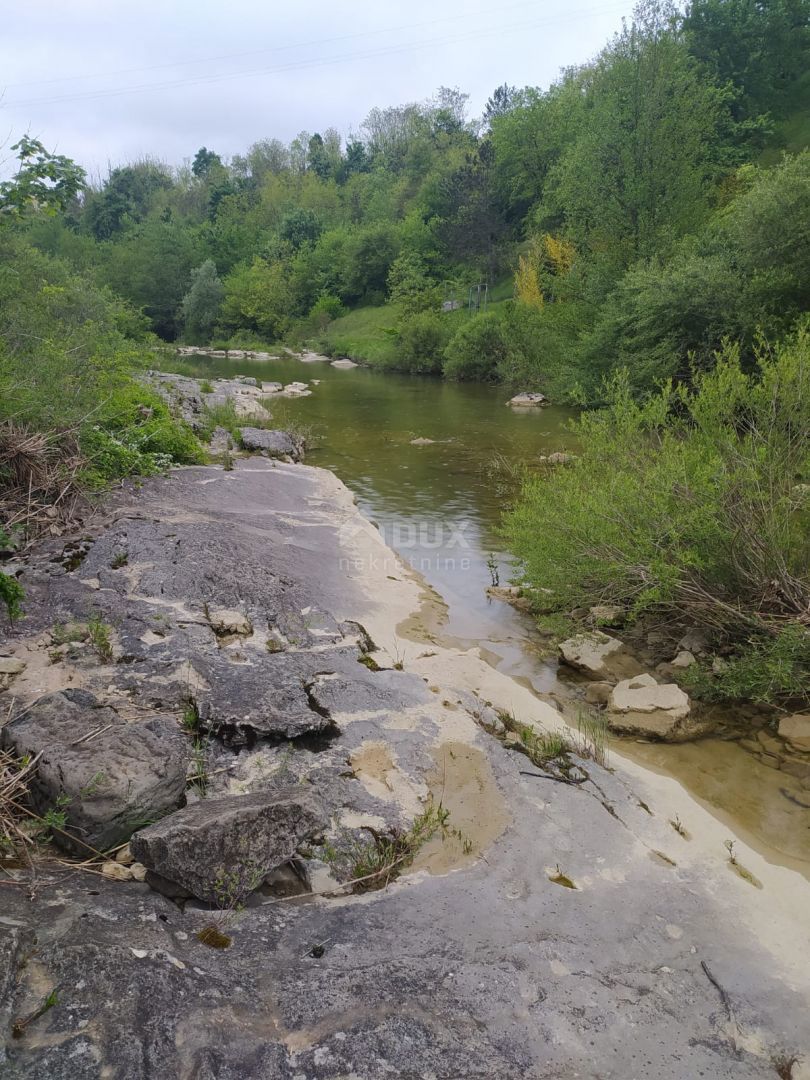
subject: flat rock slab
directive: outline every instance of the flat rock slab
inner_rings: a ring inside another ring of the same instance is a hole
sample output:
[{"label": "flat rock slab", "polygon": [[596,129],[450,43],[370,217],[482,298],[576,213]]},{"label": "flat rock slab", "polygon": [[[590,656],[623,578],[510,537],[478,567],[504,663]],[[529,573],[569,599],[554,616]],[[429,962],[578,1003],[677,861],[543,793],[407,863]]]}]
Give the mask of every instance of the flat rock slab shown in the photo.
[{"label": "flat rock slab", "polygon": [[664,740],[673,740],[695,732],[685,732],[683,723],[690,715],[691,708],[688,695],[675,684],[658,684],[654,678],[647,673],[634,678],[624,680],[615,686],[608,701],[608,723],[612,730],[626,733],[643,735]]},{"label": "flat rock slab", "polygon": [[173,718],[161,716],[128,724],[115,710],[100,705],[94,695],[86,691],[70,689],[44,697],[9,722],[0,733],[0,743],[20,757],[40,755],[31,788],[34,809],[42,815],[50,809],[62,809],[67,817],[64,831],[53,833],[57,844],[86,856],[87,845],[102,852],[126,841],[135,829],[178,808],[183,798],[190,755],[188,741]]},{"label": "flat rock slab", "polygon": [[623,642],[600,631],[596,631],[578,635],[559,644],[560,657],[568,665],[591,676],[595,679],[606,679],[610,673],[609,660],[624,651]]},{"label": "flat rock slab", "polygon": [[514,396],[507,402],[507,405],[519,407],[542,407],[550,404],[549,400],[544,394],[535,392],[525,392]]},{"label": "flat rock slab", "polygon": [[300,844],[320,832],[329,821],[323,806],[312,789],[298,785],[252,795],[232,796],[195,803],[134,835],[130,846],[135,859],[149,871],[201,900],[227,907],[235,907],[260,885],[271,872],[292,857]]},{"label": "flat rock slab", "polygon": [[780,720],[778,729],[780,737],[790,743],[793,748],[801,751],[810,752],[810,714],[794,714]]}]

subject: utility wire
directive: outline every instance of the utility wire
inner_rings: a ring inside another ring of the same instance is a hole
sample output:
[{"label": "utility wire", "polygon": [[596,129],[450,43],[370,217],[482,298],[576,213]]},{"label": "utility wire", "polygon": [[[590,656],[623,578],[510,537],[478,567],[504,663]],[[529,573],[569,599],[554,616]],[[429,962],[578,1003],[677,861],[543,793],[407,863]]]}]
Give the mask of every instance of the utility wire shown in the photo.
[{"label": "utility wire", "polygon": [[380,57],[487,37],[492,37],[536,28],[545,25],[575,21],[583,17],[622,12],[627,6],[614,4],[607,7],[570,12],[565,16],[517,23],[504,27],[488,27],[458,35],[388,46],[363,52],[348,53],[333,57],[297,60],[288,64],[245,71],[208,74],[158,83],[145,83],[132,86],[79,92],[71,94],[20,101],[3,101],[0,108],[18,108],[115,97],[135,93],[160,91],[188,86],[206,85],[220,82],[322,67]]}]

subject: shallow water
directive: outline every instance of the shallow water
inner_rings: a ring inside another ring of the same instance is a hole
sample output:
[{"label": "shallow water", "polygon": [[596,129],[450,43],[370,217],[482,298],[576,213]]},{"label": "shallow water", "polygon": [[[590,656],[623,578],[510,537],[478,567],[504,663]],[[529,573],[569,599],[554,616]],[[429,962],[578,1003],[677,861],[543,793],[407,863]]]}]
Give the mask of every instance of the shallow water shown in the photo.
[{"label": "shallow water", "polygon": [[[201,377],[248,375],[285,382],[320,380],[311,397],[277,402],[270,410],[281,428],[289,421],[308,426],[317,438],[306,460],[333,470],[356,495],[361,511],[379,527],[388,545],[425,578],[447,607],[441,637],[464,648],[479,646],[486,661],[542,694],[571,692],[557,681],[556,664],[542,655],[542,641],[529,619],[505,603],[486,597],[493,573],[506,585],[512,571],[496,529],[512,489],[492,467],[494,457],[530,463],[540,455],[576,445],[566,427],[574,412],[558,407],[518,410],[505,406],[510,393],[501,388],[361,369],[338,370],[323,362],[306,364],[292,357],[262,361],[183,356],[183,366]],[[793,803],[784,792],[810,801],[793,778],[763,765],[734,743],[706,740],[681,746],[618,741],[613,749],[678,780],[700,801],[773,862],[789,865],[810,876],[810,811]],[[424,445],[413,444],[414,439],[434,440]]]}]

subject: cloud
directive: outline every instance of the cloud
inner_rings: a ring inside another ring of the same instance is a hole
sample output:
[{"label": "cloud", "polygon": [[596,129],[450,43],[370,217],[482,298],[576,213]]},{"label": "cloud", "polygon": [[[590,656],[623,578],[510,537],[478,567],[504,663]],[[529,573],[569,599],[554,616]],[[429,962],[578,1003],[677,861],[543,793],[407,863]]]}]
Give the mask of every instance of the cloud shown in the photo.
[{"label": "cloud", "polygon": [[309,0],[290,5],[254,0],[201,0],[170,4],[148,0],[135,5],[112,5],[106,0],[72,0],[71,4],[42,3],[4,13],[0,66],[3,73],[0,136],[18,137],[27,130],[96,173],[116,163],[149,154],[178,165],[204,144],[229,157],[263,136],[291,140],[300,130],[357,129],[371,107],[425,99],[440,85],[457,86],[470,94],[472,111],[479,112],[492,88],[505,81],[518,85],[548,85],[563,66],[583,62],[596,53],[632,5],[583,0],[575,10],[558,1],[507,0],[496,8],[477,0],[437,5],[434,0],[381,4],[363,0],[340,4]]}]

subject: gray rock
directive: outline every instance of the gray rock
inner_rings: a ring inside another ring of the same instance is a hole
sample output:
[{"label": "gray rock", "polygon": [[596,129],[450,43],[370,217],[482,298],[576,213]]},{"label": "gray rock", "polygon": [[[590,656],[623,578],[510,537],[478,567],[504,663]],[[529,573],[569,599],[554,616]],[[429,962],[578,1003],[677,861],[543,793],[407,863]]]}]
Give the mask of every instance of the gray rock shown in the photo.
[{"label": "gray rock", "polygon": [[544,394],[533,392],[524,392],[514,396],[506,403],[510,406],[523,407],[535,407],[550,405],[549,399]]},{"label": "gray rock", "polygon": [[134,835],[130,845],[135,858],[151,873],[157,874],[202,900],[224,906],[236,905],[262,884],[271,872],[292,858],[298,845],[322,831],[328,820],[323,806],[313,791],[301,785],[252,795],[227,797],[197,802]]},{"label": "gray rock", "polygon": [[686,669],[696,663],[696,659],[693,653],[687,650],[681,650],[671,662],[670,665],[673,669],[680,670]]},{"label": "gray rock", "polygon": [[233,440],[229,432],[221,426],[217,426],[212,433],[209,443],[209,447],[212,452],[221,452],[233,449],[235,445]]},{"label": "gray rock", "polygon": [[134,723],[125,722],[112,708],[101,706],[93,694],[76,688],[46,696],[11,720],[0,732],[0,743],[19,756],[41,754],[30,790],[34,809],[41,814],[57,806],[67,814],[64,832],[54,833],[57,844],[85,856],[88,847],[103,851],[126,842],[135,829],[178,808],[184,795],[189,757],[189,744],[172,718],[161,716]]},{"label": "gray rock", "polygon": [[247,450],[260,452],[270,457],[288,457],[298,461],[303,455],[303,449],[299,440],[288,432],[277,430],[269,430],[247,427],[240,429],[240,436],[243,448]]}]

